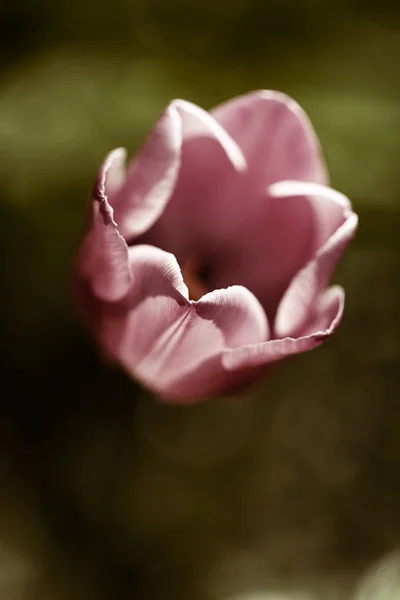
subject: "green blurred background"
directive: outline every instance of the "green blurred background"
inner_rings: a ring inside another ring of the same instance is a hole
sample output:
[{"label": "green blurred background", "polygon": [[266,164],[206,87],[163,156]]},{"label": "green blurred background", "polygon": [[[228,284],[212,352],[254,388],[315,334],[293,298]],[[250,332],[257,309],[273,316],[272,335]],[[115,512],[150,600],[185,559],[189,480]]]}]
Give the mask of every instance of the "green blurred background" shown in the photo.
[{"label": "green blurred background", "polygon": [[[397,233],[400,225],[400,12],[390,0],[350,0],[92,0],[0,0],[0,258],[2,271],[1,350],[2,392],[0,422],[0,600],[140,599],[243,600],[400,599],[400,420],[400,246]],[[339,334],[324,347],[290,362],[247,398],[234,398],[188,409],[162,406],[140,396],[133,382],[101,363],[76,319],[70,303],[70,266],[80,235],[89,190],[101,160],[110,149],[124,144],[133,153],[168,100],[179,96],[208,108],[230,97],[257,88],[279,89],[291,95],[308,111],[323,145],[334,186],[350,196],[360,216],[360,232],[335,276],[347,291],[346,315]]]}]

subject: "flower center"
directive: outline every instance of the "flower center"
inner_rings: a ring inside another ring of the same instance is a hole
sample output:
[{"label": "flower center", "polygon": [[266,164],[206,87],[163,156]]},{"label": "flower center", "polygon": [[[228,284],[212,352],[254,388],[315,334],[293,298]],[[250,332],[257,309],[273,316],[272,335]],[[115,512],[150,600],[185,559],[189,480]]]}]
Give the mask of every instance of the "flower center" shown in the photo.
[{"label": "flower center", "polygon": [[188,288],[189,292],[189,299],[194,300],[198,300],[209,291],[208,282],[208,268],[200,263],[195,257],[189,257],[181,268],[181,270],[184,281]]}]

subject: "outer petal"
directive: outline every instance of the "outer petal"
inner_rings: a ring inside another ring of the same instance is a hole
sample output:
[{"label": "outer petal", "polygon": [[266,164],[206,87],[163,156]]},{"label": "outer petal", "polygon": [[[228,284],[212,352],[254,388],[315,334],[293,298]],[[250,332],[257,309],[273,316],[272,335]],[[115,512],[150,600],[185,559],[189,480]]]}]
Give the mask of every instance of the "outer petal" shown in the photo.
[{"label": "outer petal", "polygon": [[256,298],[247,290],[238,286],[208,294],[196,303],[187,300],[187,292],[176,260],[172,255],[152,246],[139,245],[130,249],[130,264],[135,277],[129,296],[117,306],[104,305],[100,323],[100,340],[109,357],[116,360],[132,375],[148,387],[164,397],[185,400],[202,396],[229,387],[233,377],[221,368],[221,355],[225,348],[231,348],[242,344],[255,343],[265,340],[269,334],[265,315]]},{"label": "outer petal", "polygon": [[149,228],[157,219],[163,210],[174,189],[179,172],[182,141],[182,125],[180,117],[174,105],[170,104],[163,112],[147,139],[127,170],[123,184],[108,198],[115,211],[116,218],[125,239],[130,239],[139,235]]},{"label": "outer petal", "polygon": [[337,263],[346,247],[354,235],[358,224],[358,217],[352,210],[346,197],[328,188],[304,184],[299,186],[294,182],[288,191],[291,195],[309,193],[309,195],[318,193],[317,200],[320,204],[322,209],[326,206],[325,222],[323,218],[324,210],[320,211],[320,220],[316,228],[319,233],[319,239],[324,240],[327,233],[331,231],[334,226],[340,224],[317,251],[314,258],[295,276],[284,295],[277,312],[274,328],[274,337],[284,337],[298,334],[308,319],[314,302],[331,277]]},{"label": "outer petal", "polygon": [[108,180],[110,187],[118,184],[121,160],[123,160],[123,150],[118,149],[108,155],[100,171],[93,191],[92,212],[90,225],[79,252],[77,262],[77,274],[79,279],[85,280],[96,297],[105,301],[115,301],[121,299],[128,291],[132,280],[128,257],[128,246],[119,231],[113,215],[113,210],[108,201],[106,190],[106,184]]},{"label": "outer petal", "polygon": [[280,360],[289,356],[311,350],[325,341],[332,335],[341,322],[344,305],[344,290],[338,286],[334,286],[321,293],[314,305],[314,310],[304,335],[296,338],[289,337],[268,341],[264,343],[245,346],[235,349],[225,351],[223,357],[223,366],[230,371],[250,369],[271,363]]},{"label": "outer petal", "polygon": [[192,320],[174,353],[168,357],[168,370],[164,372],[164,385],[159,391],[166,401],[179,402],[198,401],[203,397],[218,393],[222,393],[232,388],[243,379],[242,373],[230,373],[221,366],[222,355],[225,349],[239,347],[243,344],[256,343],[255,340],[263,341],[269,337],[269,330],[264,311],[252,293],[240,286],[233,286],[225,290],[218,290],[206,295],[200,300],[192,304]]}]

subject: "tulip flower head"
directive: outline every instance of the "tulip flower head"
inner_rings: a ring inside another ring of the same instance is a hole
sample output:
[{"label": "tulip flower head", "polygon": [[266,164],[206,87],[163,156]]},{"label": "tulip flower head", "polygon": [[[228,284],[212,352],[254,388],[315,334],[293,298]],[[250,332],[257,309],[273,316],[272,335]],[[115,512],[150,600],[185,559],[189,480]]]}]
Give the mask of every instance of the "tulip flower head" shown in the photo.
[{"label": "tulip flower head", "polygon": [[126,154],[122,148],[111,152],[100,169],[92,196],[89,223],[78,254],[75,276],[81,311],[105,354],[146,387],[168,402],[192,402],[230,390],[263,374],[269,364],[316,347],[329,338],[341,322],[345,294],[340,286],[328,286],[333,270],[357,228],[357,217],[346,197],[328,186],[327,172],[316,136],[306,115],[293,100],[278,92],[257,91],[231,100],[207,112],[185,100],[174,100],[168,105],[132,162],[125,168]]}]

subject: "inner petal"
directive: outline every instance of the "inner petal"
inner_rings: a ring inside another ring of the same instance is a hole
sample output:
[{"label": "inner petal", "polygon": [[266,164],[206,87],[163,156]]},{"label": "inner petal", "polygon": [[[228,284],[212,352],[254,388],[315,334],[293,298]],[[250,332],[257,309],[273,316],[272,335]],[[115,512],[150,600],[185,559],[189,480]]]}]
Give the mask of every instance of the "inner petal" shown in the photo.
[{"label": "inner petal", "polygon": [[240,238],[239,236],[240,252],[236,261],[228,261],[222,275],[222,284],[226,278],[235,274],[240,284],[250,288],[262,303],[271,321],[281,297],[290,281],[298,270],[308,261],[312,251],[315,223],[312,208],[306,198],[293,198],[277,199],[263,194],[258,197],[254,204],[253,210],[243,218]]}]

